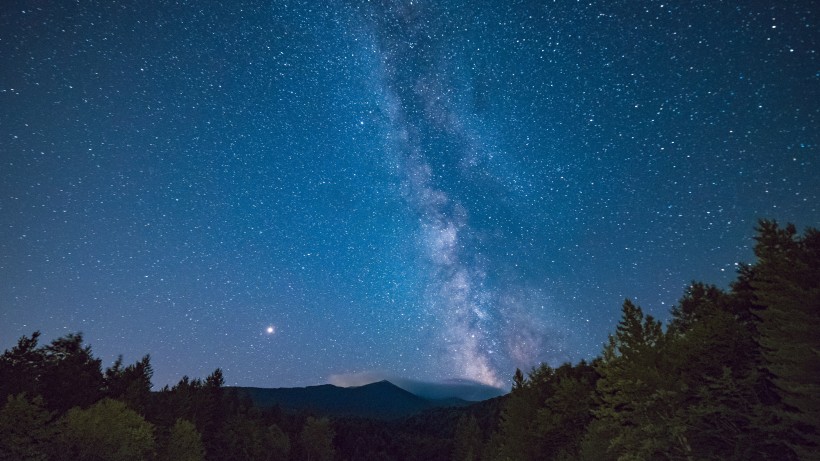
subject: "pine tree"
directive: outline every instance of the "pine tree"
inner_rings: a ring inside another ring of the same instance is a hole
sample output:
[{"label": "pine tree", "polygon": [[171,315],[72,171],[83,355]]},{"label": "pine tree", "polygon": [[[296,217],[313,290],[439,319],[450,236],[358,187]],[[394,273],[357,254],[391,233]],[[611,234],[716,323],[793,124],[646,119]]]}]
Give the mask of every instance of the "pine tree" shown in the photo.
[{"label": "pine tree", "polygon": [[673,308],[665,353],[681,383],[680,399],[686,405],[678,423],[687,426],[686,435],[692,448],[692,455],[696,458],[718,457],[727,460],[748,460],[765,459],[774,452],[769,445],[767,431],[760,430],[757,415],[765,404],[758,390],[764,382],[758,370],[759,356],[753,337],[754,327],[751,321],[749,298],[742,281],[735,285],[741,292],[726,293],[713,286],[694,282],[685,292],[678,305]]},{"label": "pine tree", "polygon": [[682,398],[686,390],[677,379],[666,355],[666,339],[660,323],[650,315],[644,316],[642,309],[626,299],[622,309],[622,318],[604,350],[602,360],[596,364],[601,377],[596,384],[601,405],[594,412],[599,421],[594,428],[601,434],[610,433],[614,434],[609,446],[610,455],[620,460],[641,459],[651,459],[662,454],[690,459],[692,448],[687,436]]},{"label": "pine tree", "polygon": [[512,392],[522,388],[526,385],[526,381],[524,376],[522,372],[519,368],[516,368],[513,379],[513,383]]},{"label": "pine tree", "polygon": [[691,330],[695,324],[704,319],[708,318],[718,312],[725,311],[725,306],[729,301],[726,294],[715,286],[693,281],[692,284],[686,289],[683,297],[679,300],[678,304],[671,309],[672,319],[669,324],[669,332],[678,335],[684,334]]},{"label": "pine tree", "polygon": [[122,356],[118,357],[114,364],[105,371],[105,390],[104,394],[108,397],[126,402],[129,406],[140,414],[145,415],[151,396],[153,369],[150,363],[150,356],[146,355],[139,361],[124,368],[122,366]]},{"label": "pine tree", "polygon": [[542,440],[541,448],[544,459],[577,459],[581,440],[592,418],[596,382],[598,378],[597,372],[583,361],[575,366],[565,364],[558,368],[550,385],[549,395],[539,408],[537,418],[537,428]]},{"label": "pine tree", "polygon": [[537,423],[538,411],[547,397],[549,390],[546,384],[551,380],[555,370],[543,363],[539,368],[532,370],[526,379],[518,369],[514,377],[513,389],[509,395],[502,411],[500,427],[503,441],[502,452],[505,458],[523,460],[530,460],[539,459],[541,451],[541,436],[538,432]]},{"label": "pine tree", "polygon": [[224,439],[225,435],[225,425],[228,412],[225,399],[223,370],[217,368],[201,384],[195,379],[195,386],[194,397],[197,427],[202,434],[208,458],[212,460],[220,460],[226,457],[225,449],[226,443]]},{"label": "pine tree", "polygon": [[758,259],[751,282],[755,294],[756,314],[760,320],[758,328],[764,370],[770,374],[781,402],[776,412],[787,435],[786,441],[797,456],[803,459],[816,459],[820,450],[820,333],[820,233],[815,229],[808,229],[803,237],[799,237],[793,224],[780,229],[776,221],[760,221],[755,252]]}]

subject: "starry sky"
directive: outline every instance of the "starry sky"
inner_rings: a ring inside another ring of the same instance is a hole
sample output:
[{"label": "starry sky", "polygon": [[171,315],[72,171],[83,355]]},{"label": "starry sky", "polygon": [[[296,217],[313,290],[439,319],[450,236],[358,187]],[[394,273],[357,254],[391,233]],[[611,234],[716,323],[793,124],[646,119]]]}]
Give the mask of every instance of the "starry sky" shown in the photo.
[{"label": "starry sky", "polygon": [[50,2],[9,0],[0,7],[0,349],[10,348],[20,336],[41,330],[45,341],[79,330],[107,367],[121,353],[128,364],[151,353],[155,387],[175,383],[184,375],[203,377],[221,366],[228,384],[269,387],[359,383],[384,376],[434,382],[458,380],[508,388],[514,369],[595,357],[619,319],[622,300],[628,296],[662,321],[692,279],[728,286],[739,262],[752,262],[753,225],[763,216],[803,227],[820,225],[818,14],[812,2],[419,0],[347,1],[280,0],[223,2],[86,0]]}]

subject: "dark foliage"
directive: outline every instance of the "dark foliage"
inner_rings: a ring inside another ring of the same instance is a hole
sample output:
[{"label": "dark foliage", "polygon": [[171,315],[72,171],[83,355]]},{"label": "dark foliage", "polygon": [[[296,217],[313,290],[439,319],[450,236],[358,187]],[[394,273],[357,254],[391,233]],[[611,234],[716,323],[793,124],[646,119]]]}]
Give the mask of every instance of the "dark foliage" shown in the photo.
[{"label": "dark foliage", "polygon": [[[47,459],[326,460],[677,460],[812,460],[820,453],[820,235],[812,228],[800,237],[793,226],[779,227],[774,221],[761,221],[757,231],[754,264],[740,266],[737,279],[728,290],[693,281],[672,311],[668,329],[627,299],[623,304],[621,320],[598,359],[555,367],[543,364],[526,373],[516,370],[510,395],[466,406],[429,408],[431,403],[385,382],[356,390],[319,389],[327,402],[291,406],[287,402],[318,398],[302,390],[254,390],[225,388],[221,369],[201,380],[184,377],[176,385],[151,393],[152,370],[149,356],[124,367],[121,357],[105,372],[79,334],[68,335],[41,347],[38,332],[23,338],[0,358],[0,459]],[[369,401],[373,401],[372,418],[348,417]]]},{"label": "dark foliage", "polygon": [[594,360],[589,373],[585,364],[554,369],[542,364],[526,377],[518,371],[503,415],[500,433],[491,442],[484,459],[532,459],[647,460],[658,459],[783,460],[816,459],[820,441],[820,234],[812,228],[799,237],[793,225],[782,228],[772,221],[761,221],[756,239],[756,264],[740,266],[738,277],[728,291],[694,281],[673,309],[669,327],[664,331],[661,324],[628,300],[624,302],[621,320],[599,359]]}]

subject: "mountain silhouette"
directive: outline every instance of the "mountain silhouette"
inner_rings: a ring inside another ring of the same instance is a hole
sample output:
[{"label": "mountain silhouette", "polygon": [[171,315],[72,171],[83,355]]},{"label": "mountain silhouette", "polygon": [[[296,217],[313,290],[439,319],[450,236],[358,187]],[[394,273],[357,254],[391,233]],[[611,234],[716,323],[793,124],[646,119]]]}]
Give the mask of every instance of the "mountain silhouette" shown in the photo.
[{"label": "mountain silhouette", "polygon": [[438,399],[426,399],[405,390],[385,380],[357,387],[339,387],[330,384],[297,388],[273,388],[233,387],[241,398],[248,397],[254,405],[261,408],[267,408],[278,406],[284,410],[313,412],[317,414],[338,417],[357,417],[386,420],[397,419],[413,415],[432,408],[466,406],[473,403],[458,398]]}]

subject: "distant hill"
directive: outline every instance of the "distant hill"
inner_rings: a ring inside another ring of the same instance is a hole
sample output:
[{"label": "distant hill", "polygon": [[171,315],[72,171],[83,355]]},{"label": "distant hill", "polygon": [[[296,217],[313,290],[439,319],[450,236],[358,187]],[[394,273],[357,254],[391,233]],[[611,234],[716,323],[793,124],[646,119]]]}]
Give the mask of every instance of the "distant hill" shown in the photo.
[{"label": "distant hill", "polygon": [[312,411],[318,414],[339,417],[358,417],[387,420],[401,418],[413,415],[428,409],[440,407],[457,407],[466,406],[472,403],[458,398],[438,399],[427,399],[409,392],[387,381],[381,381],[357,387],[340,387],[329,384],[299,388],[274,388],[230,387],[237,391],[240,397],[248,397],[256,407],[265,408],[277,406],[285,410],[297,411],[299,410]]},{"label": "distant hill", "polygon": [[468,380],[462,379],[453,379],[437,382],[431,382],[417,381],[404,378],[387,379],[401,388],[421,397],[431,400],[444,399],[453,397],[472,402],[476,402],[483,401],[501,396],[507,393],[507,391],[499,388]]}]

